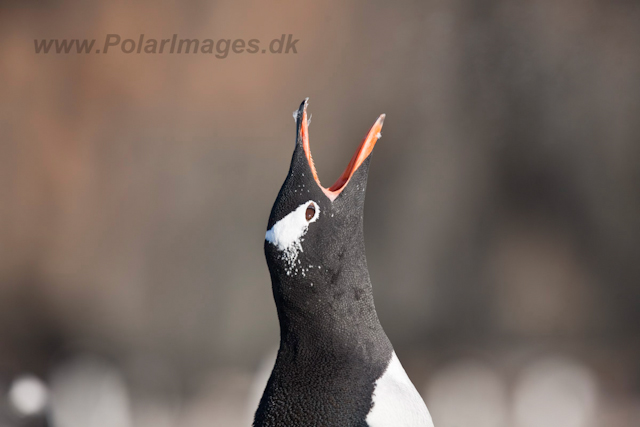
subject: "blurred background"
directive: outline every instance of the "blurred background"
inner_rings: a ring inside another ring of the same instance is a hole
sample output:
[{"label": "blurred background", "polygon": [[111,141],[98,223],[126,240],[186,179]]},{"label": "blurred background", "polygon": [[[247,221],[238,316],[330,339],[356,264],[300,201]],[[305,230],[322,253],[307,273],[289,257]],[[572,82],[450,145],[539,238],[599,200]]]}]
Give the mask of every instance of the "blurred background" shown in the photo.
[{"label": "blurred background", "polygon": [[[433,1],[396,2],[218,1],[157,2],[28,0],[0,2],[0,427],[162,427],[249,426],[278,345],[278,324],[262,245],[270,208],[288,169],[296,132],[291,113],[309,95],[311,145],[321,181],[329,186],[339,175],[379,113],[387,113],[382,139],[375,148],[370,171],[365,218],[367,252],[379,317],[407,371],[426,401],[437,427],[638,427],[640,423],[640,3],[631,0]],[[118,47],[106,54],[34,54],[33,39],[95,39],[100,46],[109,32],[128,38],[165,38],[260,39],[262,46],[286,33],[299,40],[296,54],[230,54],[223,60],[207,54],[124,54]]]}]

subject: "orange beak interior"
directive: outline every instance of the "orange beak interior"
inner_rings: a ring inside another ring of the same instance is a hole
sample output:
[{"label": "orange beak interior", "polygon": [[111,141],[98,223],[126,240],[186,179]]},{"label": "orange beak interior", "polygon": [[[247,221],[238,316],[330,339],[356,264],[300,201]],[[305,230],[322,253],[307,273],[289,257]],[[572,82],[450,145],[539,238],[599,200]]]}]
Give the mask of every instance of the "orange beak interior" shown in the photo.
[{"label": "orange beak interior", "polygon": [[381,135],[380,132],[382,128],[385,114],[382,114],[376,121],[362,142],[343,173],[331,187],[326,188],[321,185],[311,154],[309,146],[309,134],[306,107],[303,112],[301,131],[301,135],[303,143],[303,148],[314,178],[318,185],[331,201],[335,200],[344,188],[353,174],[370,154]]}]

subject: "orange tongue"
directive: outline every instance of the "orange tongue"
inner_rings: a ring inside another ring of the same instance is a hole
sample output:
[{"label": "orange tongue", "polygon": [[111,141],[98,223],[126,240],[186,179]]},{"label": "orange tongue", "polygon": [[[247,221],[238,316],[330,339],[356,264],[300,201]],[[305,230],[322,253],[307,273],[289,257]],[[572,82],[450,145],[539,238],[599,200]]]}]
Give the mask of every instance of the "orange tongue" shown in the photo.
[{"label": "orange tongue", "polygon": [[347,184],[353,174],[370,154],[379,138],[385,117],[383,113],[376,121],[362,142],[343,173],[331,187],[327,188],[323,187],[319,180],[309,147],[309,136],[306,107],[303,112],[301,131],[301,135],[303,143],[303,148],[314,178],[318,185],[331,201],[335,200]]}]

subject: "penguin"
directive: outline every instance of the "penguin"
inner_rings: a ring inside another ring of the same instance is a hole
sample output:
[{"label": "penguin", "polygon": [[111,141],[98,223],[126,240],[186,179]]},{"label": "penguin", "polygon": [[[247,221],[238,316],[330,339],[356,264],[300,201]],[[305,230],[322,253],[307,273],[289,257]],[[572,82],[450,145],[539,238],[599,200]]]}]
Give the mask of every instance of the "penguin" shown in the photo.
[{"label": "penguin", "polygon": [[296,122],[296,142],[288,174],[277,196],[269,216],[264,246],[280,328],[280,344],[275,363],[254,417],[253,427],[433,427],[431,417],[423,400],[408,377],[379,321],[375,308],[365,253],[363,230],[363,214],[366,186],[371,152],[379,138],[385,115],[379,117],[364,139],[344,172],[331,187],[325,188],[320,184],[310,151],[307,113],[308,97],[294,114]]}]

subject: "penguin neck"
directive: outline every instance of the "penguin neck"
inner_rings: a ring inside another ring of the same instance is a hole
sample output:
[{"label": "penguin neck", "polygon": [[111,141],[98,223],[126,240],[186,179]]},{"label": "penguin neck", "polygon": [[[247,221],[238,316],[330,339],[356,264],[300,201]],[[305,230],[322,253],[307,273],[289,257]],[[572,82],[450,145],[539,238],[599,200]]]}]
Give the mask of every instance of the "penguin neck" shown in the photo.
[{"label": "penguin neck", "polygon": [[[299,277],[279,276],[272,277],[281,333],[280,347],[282,351],[323,354],[331,358],[354,358],[359,360],[373,358],[385,358],[390,351],[391,345],[380,324],[375,308],[371,283],[364,254],[364,248],[350,253],[337,254],[336,263],[329,263],[308,279],[301,281]],[[286,289],[286,293],[276,291]]]}]

